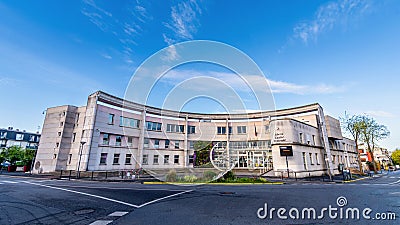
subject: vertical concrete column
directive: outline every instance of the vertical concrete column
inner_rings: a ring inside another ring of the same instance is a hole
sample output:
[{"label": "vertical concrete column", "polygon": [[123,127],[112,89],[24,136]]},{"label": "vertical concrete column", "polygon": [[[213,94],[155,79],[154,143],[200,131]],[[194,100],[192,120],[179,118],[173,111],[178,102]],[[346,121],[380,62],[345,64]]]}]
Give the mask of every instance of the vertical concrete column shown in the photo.
[{"label": "vertical concrete column", "polygon": [[[227,128],[226,137],[226,147],[228,162],[227,166],[228,166],[229,169],[231,167],[231,163],[230,163],[231,161],[230,156],[229,141],[230,137],[229,130],[229,121],[227,117],[226,122],[226,130]],[[233,132],[233,126],[232,128],[232,134]]]},{"label": "vertical concrete column", "polygon": [[184,150],[183,159],[184,157],[183,163],[183,167],[187,167],[188,165],[188,115],[186,115],[185,120],[184,138]]},{"label": "vertical concrete column", "polygon": [[136,161],[135,168],[138,169],[141,167],[143,159],[143,155],[144,139],[145,132],[146,126],[146,109],[144,108],[141,114],[141,121],[139,125],[140,132],[139,135],[138,145],[138,149],[136,157]]},{"label": "vertical concrete column", "polygon": [[327,159],[323,159],[326,163],[329,175],[332,176],[334,173],[333,166],[331,158],[331,154],[328,137],[326,125],[323,110],[321,106],[318,106],[319,128],[320,127],[322,135],[324,147]]}]

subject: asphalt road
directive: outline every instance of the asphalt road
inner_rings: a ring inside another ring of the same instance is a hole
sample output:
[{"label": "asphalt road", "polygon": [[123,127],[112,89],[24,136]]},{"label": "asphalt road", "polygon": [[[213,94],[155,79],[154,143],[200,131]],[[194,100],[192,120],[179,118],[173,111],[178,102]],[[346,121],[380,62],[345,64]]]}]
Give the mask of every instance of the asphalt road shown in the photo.
[{"label": "asphalt road", "polygon": [[[197,186],[147,185],[132,183],[87,182],[78,181],[50,180],[0,175],[0,224],[180,224],[400,224],[400,170],[383,176],[344,184],[334,183],[314,183],[300,182],[281,185],[262,185],[228,186],[206,185]],[[351,210],[357,208],[359,219],[353,218]],[[384,217],[390,217],[396,215],[395,219],[377,219]],[[315,220],[312,209],[315,209]],[[363,209],[367,211],[363,217]],[[297,218],[296,210],[300,213]]]}]

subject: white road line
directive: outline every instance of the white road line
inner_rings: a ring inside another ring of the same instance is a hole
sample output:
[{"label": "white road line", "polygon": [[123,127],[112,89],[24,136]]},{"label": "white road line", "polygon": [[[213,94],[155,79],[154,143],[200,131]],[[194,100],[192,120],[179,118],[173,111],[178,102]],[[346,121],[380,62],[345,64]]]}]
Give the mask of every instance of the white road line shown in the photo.
[{"label": "white road line", "polygon": [[129,212],[115,211],[117,212],[114,212],[108,215],[110,217],[120,217],[125,215]]},{"label": "white road line", "polygon": [[129,203],[113,199],[101,196],[91,194],[77,191],[67,189],[63,188],[55,187],[41,184],[33,183],[25,181],[22,181],[29,184],[30,184],[53,189],[60,190],[73,193],[84,195],[88,196],[105,200],[121,204],[137,208],[139,208],[142,206],[139,206]]},{"label": "white road line", "polygon": [[400,194],[400,192],[393,192],[388,194],[394,194],[395,195]]},{"label": "white road line", "polygon": [[[146,189],[140,188],[121,187],[113,187],[97,186],[93,186],[75,185],[70,185],[53,183],[52,186],[61,187],[78,188],[97,189],[117,190],[129,190],[148,191],[168,191],[181,192],[186,190],[178,189],[163,189],[157,188],[159,189],[153,188]],[[37,183],[36,181],[35,183]]]},{"label": "white road line", "polygon": [[106,225],[114,221],[111,220],[98,220],[94,222],[88,225]]},{"label": "white road line", "polygon": [[150,201],[139,206],[137,207],[140,208],[147,205],[163,200],[168,198],[176,196],[187,193],[194,191],[192,190],[188,190],[186,191],[185,191],[174,194],[167,196],[157,199]]},{"label": "white road line", "polygon": [[400,180],[398,180],[398,181],[390,183],[388,184],[391,185],[395,184],[400,183]]},{"label": "white road line", "polygon": [[13,184],[17,184],[19,182],[11,181],[3,180],[5,181],[1,181],[3,182]]}]

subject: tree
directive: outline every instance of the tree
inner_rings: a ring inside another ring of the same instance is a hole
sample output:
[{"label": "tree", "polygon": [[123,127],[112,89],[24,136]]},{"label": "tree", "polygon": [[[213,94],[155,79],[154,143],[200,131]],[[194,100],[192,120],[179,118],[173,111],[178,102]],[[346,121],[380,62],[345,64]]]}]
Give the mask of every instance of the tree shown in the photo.
[{"label": "tree", "polygon": [[377,168],[373,152],[379,141],[383,139],[389,137],[390,133],[386,126],[380,124],[375,121],[372,117],[366,116],[361,116],[361,139],[367,146],[367,151],[371,154],[372,164],[375,172],[377,172]]},{"label": "tree", "polygon": [[399,165],[400,165],[400,149],[396,149],[391,155],[391,159],[392,158],[394,164]]},{"label": "tree", "polygon": [[342,128],[347,131],[351,134],[355,142],[356,148],[358,155],[358,162],[360,171],[362,171],[362,164],[358,147],[358,142],[360,141],[362,125],[362,116],[357,115],[353,115],[351,116],[347,114],[346,113],[344,118],[340,118],[341,120]]},{"label": "tree", "polygon": [[24,151],[22,147],[18,146],[12,146],[8,148],[3,150],[1,154],[2,154],[2,158],[3,158],[11,163],[11,165],[15,165],[16,162],[23,159],[23,157]]},{"label": "tree", "polygon": [[195,157],[196,155],[195,161],[195,165],[198,166],[204,165],[210,162],[210,152],[212,148],[212,143],[207,141],[198,141],[194,143]]}]

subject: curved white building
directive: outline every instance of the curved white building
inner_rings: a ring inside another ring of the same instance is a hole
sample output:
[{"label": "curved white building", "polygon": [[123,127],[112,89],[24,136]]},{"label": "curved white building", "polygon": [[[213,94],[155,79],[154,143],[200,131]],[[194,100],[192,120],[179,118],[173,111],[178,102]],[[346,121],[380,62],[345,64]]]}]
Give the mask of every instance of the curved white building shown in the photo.
[{"label": "curved white building", "polygon": [[[47,109],[34,169],[40,173],[61,170],[74,170],[85,171],[105,171],[128,170],[140,168],[163,169],[176,168],[174,169],[196,167],[194,145],[195,141],[211,141],[215,147],[214,160],[218,161],[219,153],[225,152],[234,164],[236,173],[247,174],[265,174],[278,176],[285,175],[288,169],[291,177],[296,171],[296,177],[338,173],[338,164],[342,163],[347,167],[357,167],[357,154],[354,141],[342,137],[339,121],[329,116],[325,116],[319,103],[275,111],[243,114],[205,114],[170,111],[126,101],[120,98],[98,91],[88,97],[87,105],[80,107],[66,105]],[[281,151],[292,150],[294,156],[281,156]]]}]

